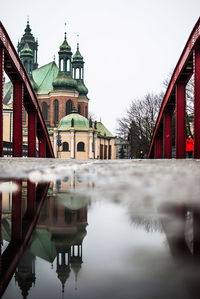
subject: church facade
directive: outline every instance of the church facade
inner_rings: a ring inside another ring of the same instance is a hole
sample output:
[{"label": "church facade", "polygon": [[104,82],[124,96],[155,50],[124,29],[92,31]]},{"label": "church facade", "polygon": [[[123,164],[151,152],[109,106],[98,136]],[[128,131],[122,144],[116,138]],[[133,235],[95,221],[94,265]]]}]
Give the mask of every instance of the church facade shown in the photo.
[{"label": "church facade", "polygon": [[[42,113],[47,126],[54,151],[56,157],[60,158],[85,159],[115,159],[116,155],[114,137],[101,122],[93,121],[88,118],[88,105],[89,101],[88,94],[88,90],[84,82],[84,61],[79,49],[79,43],[77,47],[75,54],[73,55],[71,48],[67,41],[66,31],[64,34],[64,40],[59,48],[58,55],[58,65],[53,61],[43,66],[38,67],[38,42],[31,33],[31,29],[28,20],[25,30],[25,32],[17,46],[18,53],[23,64],[29,76],[32,85],[37,96]],[[12,100],[11,83],[6,83],[11,85],[6,88],[7,93],[4,96],[4,103],[8,105],[12,105]],[[25,110],[23,113],[24,131],[24,142],[27,142],[27,134],[28,116]]]}]

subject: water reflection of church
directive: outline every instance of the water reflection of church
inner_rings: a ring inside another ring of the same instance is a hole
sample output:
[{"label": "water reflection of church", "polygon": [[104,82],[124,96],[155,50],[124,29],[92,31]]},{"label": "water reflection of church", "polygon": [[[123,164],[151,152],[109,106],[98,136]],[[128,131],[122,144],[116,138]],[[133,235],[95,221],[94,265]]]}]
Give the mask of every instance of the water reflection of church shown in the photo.
[{"label": "water reflection of church", "polygon": [[[82,248],[83,239],[86,235],[87,217],[87,211],[88,199],[81,195],[69,191],[68,185],[72,185],[69,178],[68,183],[57,182],[50,190],[48,198],[45,201],[41,211],[40,217],[38,221],[37,226],[31,238],[29,245],[16,269],[15,276],[15,281],[17,282],[22,294],[23,298],[27,298],[30,289],[37,281],[35,266],[36,256],[48,262],[53,266],[51,268],[54,272],[53,263],[55,263],[57,276],[61,283],[63,293],[64,291],[65,284],[70,275],[71,271],[74,273],[74,278],[76,282],[83,261]],[[4,226],[9,223],[4,220]]]}]

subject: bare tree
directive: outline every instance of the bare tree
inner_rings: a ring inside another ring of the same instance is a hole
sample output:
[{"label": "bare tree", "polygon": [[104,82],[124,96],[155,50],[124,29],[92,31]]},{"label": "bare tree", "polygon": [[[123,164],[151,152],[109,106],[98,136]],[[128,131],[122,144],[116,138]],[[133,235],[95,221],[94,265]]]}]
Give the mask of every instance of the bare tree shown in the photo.
[{"label": "bare tree", "polygon": [[125,116],[118,120],[117,135],[127,140],[128,138],[130,145],[130,155],[132,156],[139,157],[140,150],[146,154],[148,150],[154,127],[161,104],[163,96],[163,94],[155,95],[157,94],[151,94],[149,93],[145,95],[145,97],[140,99],[132,100],[128,109]]}]

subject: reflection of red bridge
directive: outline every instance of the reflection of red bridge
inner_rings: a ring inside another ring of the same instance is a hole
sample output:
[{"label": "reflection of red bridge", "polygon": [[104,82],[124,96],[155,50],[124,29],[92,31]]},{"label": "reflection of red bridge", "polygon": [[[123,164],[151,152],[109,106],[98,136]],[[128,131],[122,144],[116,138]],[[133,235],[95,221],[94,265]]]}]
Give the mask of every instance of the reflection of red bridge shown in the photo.
[{"label": "reflection of red bridge", "polygon": [[172,114],[176,108],[176,121],[175,138],[176,158],[185,158],[186,123],[186,84],[194,73],[194,158],[200,158],[200,17],[191,33],[183,51],[180,57],[173,73],[164,97],[154,130],[148,154],[148,158],[172,158]]},{"label": "reflection of red bridge", "polygon": [[22,107],[24,106],[28,114],[28,157],[36,157],[36,135],[39,142],[39,157],[54,157],[53,151],[46,126],[44,121],[42,115],[37,99],[25,70],[6,31],[1,22],[0,23],[0,157],[3,157],[3,82],[4,84],[3,71],[7,74],[13,85],[13,157],[21,157],[22,155],[23,138],[22,131]]}]

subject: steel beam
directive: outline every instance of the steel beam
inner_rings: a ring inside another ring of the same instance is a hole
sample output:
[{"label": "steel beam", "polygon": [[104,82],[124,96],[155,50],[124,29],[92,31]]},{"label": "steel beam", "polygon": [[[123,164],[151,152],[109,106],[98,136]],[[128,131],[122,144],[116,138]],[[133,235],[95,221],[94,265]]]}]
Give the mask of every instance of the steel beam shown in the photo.
[{"label": "steel beam", "polygon": [[39,138],[38,136],[39,144],[39,157],[42,158],[46,158],[46,139],[44,137],[40,136]]},{"label": "steel beam", "polygon": [[37,112],[33,110],[29,111],[28,112],[28,157],[36,157],[36,139],[37,121]]},{"label": "steel beam", "polygon": [[194,158],[200,158],[200,48],[198,47],[199,48],[195,48],[193,52],[194,74]]},{"label": "steel beam", "polygon": [[4,68],[4,48],[1,48],[0,46],[0,157],[3,157],[3,90],[4,80],[3,76]]},{"label": "steel beam", "polygon": [[27,212],[29,216],[33,216],[35,212],[36,208],[36,184],[28,180],[27,183]]},{"label": "steel beam", "polygon": [[173,114],[172,110],[168,110],[164,112],[163,119],[163,158],[167,159],[171,159],[172,157],[172,114]]},{"label": "steel beam", "polygon": [[161,135],[157,135],[159,136],[156,136],[155,140],[154,151],[154,158],[157,159],[162,159],[163,153],[163,139]]},{"label": "steel beam", "polygon": [[[166,108],[169,103],[174,91],[176,85],[181,76],[182,74],[183,76],[188,63],[189,63],[190,66],[190,60],[193,54],[193,50],[199,42],[200,38],[200,18],[199,18],[192,31],[184,48],[175,68],[171,78],[165,94],[163,100],[157,120],[155,126],[152,139],[150,145],[148,155],[147,157],[149,158],[153,156],[154,141],[158,133],[159,128],[163,118],[163,114]],[[190,79],[190,75],[188,74],[187,78],[185,78],[185,80],[189,80]],[[200,138],[198,138],[199,143],[200,142]],[[191,71],[191,76],[192,74],[192,69]]]},{"label": "steel beam", "polygon": [[[4,240],[2,238],[2,194],[0,191],[0,240]],[[2,275],[2,246],[0,246],[0,278]]]},{"label": "steel beam", "polygon": [[19,188],[17,192],[13,193],[12,204],[12,240],[21,240],[22,238],[22,181],[20,180],[16,180],[18,181],[14,181],[17,183],[18,187]]},{"label": "steel beam", "polygon": [[13,81],[13,157],[22,157],[23,155],[23,144],[22,125],[22,115],[23,95],[23,85],[22,81]]},{"label": "steel beam", "polygon": [[186,135],[186,106],[185,91],[185,87],[186,87],[185,83],[184,83],[181,82],[176,84],[176,135],[175,139],[176,149],[176,158],[180,159],[184,159],[186,155],[185,151]]}]

